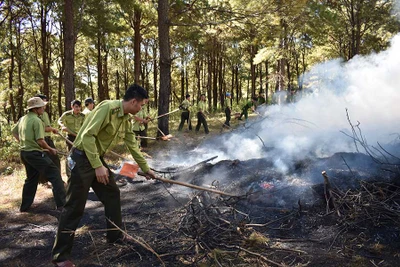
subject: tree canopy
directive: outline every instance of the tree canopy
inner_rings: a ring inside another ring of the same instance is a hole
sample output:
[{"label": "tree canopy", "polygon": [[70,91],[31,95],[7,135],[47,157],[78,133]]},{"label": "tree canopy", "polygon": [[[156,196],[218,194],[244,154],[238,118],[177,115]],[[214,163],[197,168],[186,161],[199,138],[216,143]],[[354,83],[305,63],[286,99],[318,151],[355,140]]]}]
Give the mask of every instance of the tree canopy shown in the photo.
[{"label": "tree canopy", "polygon": [[[74,1],[68,0],[2,0],[0,5],[0,84],[3,122],[12,123],[22,116],[28,98],[39,92],[48,95],[50,102],[49,112],[54,119],[69,107],[68,103],[74,98],[83,99],[90,96],[98,100],[120,98],[128,85],[135,82],[145,87],[150,93],[151,105],[164,111],[177,107],[185,94],[190,92],[197,100],[201,93],[206,93],[211,112],[221,107],[225,92],[232,92],[235,102],[247,99],[261,91],[270,96],[276,91],[291,89],[302,90],[302,74],[316,63],[335,58],[349,60],[357,55],[363,55],[382,50],[388,46],[391,37],[399,31],[399,24],[393,13],[394,1],[358,0],[329,0],[325,1],[307,0],[161,0],[157,1],[129,0]],[[162,128],[169,126],[163,122]]]}]

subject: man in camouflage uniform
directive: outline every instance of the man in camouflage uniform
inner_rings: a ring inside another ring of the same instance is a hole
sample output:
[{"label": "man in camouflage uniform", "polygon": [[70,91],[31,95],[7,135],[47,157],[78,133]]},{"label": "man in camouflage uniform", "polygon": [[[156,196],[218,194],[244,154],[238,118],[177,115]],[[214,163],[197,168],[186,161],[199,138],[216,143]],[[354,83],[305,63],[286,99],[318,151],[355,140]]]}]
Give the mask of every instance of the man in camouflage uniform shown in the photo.
[{"label": "man in camouflage uniform", "polygon": [[69,260],[73,244],[74,233],[83,215],[90,186],[104,206],[107,220],[107,241],[111,243],[124,239],[122,232],[115,230],[115,226],[122,228],[120,193],[115,181],[110,175],[110,171],[103,158],[106,151],[110,150],[115,138],[119,137],[123,139],[132,156],[145,174],[147,178],[155,178],[155,174],[149,167],[140,151],[132,129],[129,114],[136,114],[144,104],[144,100],[149,98],[146,90],[137,85],[132,85],[127,90],[122,100],[104,100],[89,114],[77,136],[71,154],[74,165],[72,169],[67,189],[67,202],[60,217],[58,229],[52,253],[54,263],[58,266],[76,266]]},{"label": "man in camouflage uniform", "polygon": [[44,151],[45,148],[51,155],[57,155],[57,150],[49,146],[44,139],[45,128],[43,122],[39,117],[44,113],[44,108],[46,104],[40,97],[33,97],[28,100],[28,113],[20,119],[12,130],[13,135],[20,144],[21,151],[20,156],[22,161],[25,166],[27,177],[23,186],[22,201],[20,208],[21,213],[27,211],[33,203],[37,188],[40,176],[45,176],[52,185],[53,189],[53,194],[57,209],[61,210],[65,203],[66,193],[59,169],[47,155]]}]

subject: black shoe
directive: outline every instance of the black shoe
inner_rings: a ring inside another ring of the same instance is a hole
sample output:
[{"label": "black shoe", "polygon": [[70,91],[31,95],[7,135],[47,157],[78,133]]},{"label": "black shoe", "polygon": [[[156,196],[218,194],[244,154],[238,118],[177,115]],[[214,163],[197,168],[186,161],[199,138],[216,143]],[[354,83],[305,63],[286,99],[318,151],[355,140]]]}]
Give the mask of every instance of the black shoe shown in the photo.
[{"label": "black shoe", "polygon": [[27,206],[22,207],[21,205],[20,210],[20,212],[28,212],[31,206],[25,207]]}]

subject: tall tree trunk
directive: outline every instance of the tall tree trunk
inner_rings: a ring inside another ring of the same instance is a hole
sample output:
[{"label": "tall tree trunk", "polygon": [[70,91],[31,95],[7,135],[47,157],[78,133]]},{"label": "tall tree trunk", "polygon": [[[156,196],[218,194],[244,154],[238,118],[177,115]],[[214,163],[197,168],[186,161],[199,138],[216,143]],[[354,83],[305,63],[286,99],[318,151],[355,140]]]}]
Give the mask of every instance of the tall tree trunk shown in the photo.
[{"label": "tall tree trunk", "polygon": [[240,88],[239,83],[239,69],[238,65],[235,65],[235,79],[236,99],[236,103],[239,104],[239,100],[242,96],[241,91],[238,89]]},{"label": "tall tree trunk", "polygon": [[196,87],[197,91],[200,91],[201,89],[201,74],[200,65],[200,61],[199,57],[197,57],[195,63],[195,71],[196,83]]},{"label": "tall tree trunk", "polygon": [[255,45],[251,45],[250,50],[250,66],[251,84],[251,88],[250,92],[251,96],[254,96],[256,91],[256,67],[254,64],[253,60],[255,56],[256,52],[257,49]]},{"label": "tall tree trunk", "polygon": [[262,69],[262,64],[260,64],[258,65],[259,71],[260,86],[259,91],[262,92],[263,92],[263,75],[262,71],[263,67]]},{"label": "tall tree trunk", "polygon": [[185,99],[185,72],[183,66],[182,66],[180,74],[182,75],[180,75],[181,77],[181,90],[180,97],[182,101]]},{"label": "tall tree trunk", "polygon": [[287,86],[288,90],[290,90],[292,86],[291,72],[290,63],[287,59],[286,61],[287,77]]},{"label": "tall tree trunk", "polygon": [[118,69],[116,72],[116,88],[115,86],[116,94],[116,99],[119,99],[120,93],[120,75]]},{"label": "tall tree trunk", "polygon": [[64,82],[65,88],[65,108],[69,109],[71,101],[75,98],[74,77],[74,58],[75,46],[74,23],[74,19],[73,0],[65,0],[65,5],[64,9],[65,17],[64,51],[65,65],[64,64],[65,70]]},{"label": "tall tree trunk", "polygon": [[265,63],[266,77],[265,92],[265,98],[267,103],[268,103],[268,99],[269,87],[269,63],[267,60]]},{"label": "tall tree trunk", "polygon": [[[64,30],[62,30],[60,34],[60,39],[59,46],[61,59],[58,62],[58,77],[57,98],[57,112],[59,118],[62,114],[63,112],[62,105],[62,91],[64,82],[65,66],[65,53],[64,46],[65,42],[64,37],[64,33],[63,35]],[[60,25],[61,29],[64,29],[65,22],[60,22]],[[51,119],[51,115],[55,115],[49,112],[50,119]],[[48,95],[49,99],[50,101],[50,95],[49,97]]]},{"label": "tall tree trunk", "polygon": [[15,46],[13,42],[13,25],[14,21],[13,20],[12,5],[12,1],[9,1],[8,3],[9,21],[8,19],[9,37],[10,61],[10,65],[8,69],[8,75],[9,97],[9,103],[10,107],[7,111],[6,105],[4,105],[5,112],[7,115],[7,120],[9,124],[12,119],[13,123],[17,121],[17,118],[15,108],[13,89],[14,70],[15,68]]},{"label": "tall tree trunk", "polygon": [[213,59],[213,54],[211,53],[209,53],[207,57],[208,57],[207,61],[207,93],[209,97],[208,100],[208,105],[210,105],[210,98],[212,94],[212,88],[213,70],[213,63],[212,65]]},{"label": "tall tree trunk", "polygon": [[232,95],[233,94],[235,86],[235,68],[233,64],[231,67],[231,87],[230,91]]},{"label": "tall tree trunk", "polygon": [[90,94],[93,99],[95,99],[94,94],[93,83],[91,77],[92,76],[91,74],[90,65],[89,56],[87,56],[85,57],[86,67],[86,73],[87,77],[88,85],[90,89]]},{"label": "tall tree trunk", "polygon": [[129,82],[129,62],[126,51],[124,48],[123,68],[123,87],[124,89],[128,88]]},{"label": "tall tree trunk", "polygon": [[212,54],[212,72],[213,76],[212,87],[212,97],[211,99],[211,95],[208,96],[208,106],[211,107],[211,100],[212,100],[212,104],[213,110],[216,110],[218,101],[218,63],[217,65],[218,59],[220,46],[217,42],[216,38],[214,38],[214,48]]},{"label": "tall tree trunk", "polygon": [[98,75],[97,79],[98,83],[98,93],[99,101],[102,101],[106,99],[104,92],[103,83],[103,68],[101,52],[102,50],[102,43],[101,38],[102,40],[102,35],[100,31],[97,34],[97,58],[97,63]]},{"label": "tall tree trunk", "polygon": [[109,51],[108,49],[104,49],[104,59],[102,63],[103,63],[103,90],[105,99],[110,99],[109,92],[109,86],[108,63],[108,57]]},{"label": "tall tree trunk", "polygon": [[48,96],[50,91],[49,85],[50,63],[50,57],[49,59],[50,51],[50,41],[49,37],[50,33],[47,32],[47,24],[48,26],[47,16],[49,12],[48,7],[42,5],[41,8],[41,32],[42,64],[43,88],[43,93]]},{"label": "tall tree trunk", "polygon": [[21,31],[22,33],[21,27],[21,23],[18,23],[18,25],[16,31],[16,49],[17,57],[16,57],[18,73],[18,81],[19,83],[17,95],[17,104],[18,110],[17,112],[18,118],[22,117],[24,112],[23,105],[24,93],[25,89],[24,87],[22,75],[23,71],[24,58],[22,56],[22,43],[23,41],[21,37]]},{"label": "tall tree trunk", "polygon": [[141,70],[141,53],[140,48],[142,39],[140,30],[141,24],[142,13],[140,9],[137,5],[135,5],[134,10],[134,19],[133,23],[134,35],[134,81],[136,84],[140,84]]},{"label": "tall tree trunk", "polygon": [[159,107],[158,106],[158,73],[157,56],[157,46],[155,41],[154,40],[153,53],[153,74],[154,92],[154,100],[155,108]]},{"label": "tall tree trunk", "polygon": [[[158,32],[159,40],[160,62],[160,91],[159,104],[158,115],[166,114],[169,110],[169,101],[171,93],[171,64],[170,51],[169,20],[169,0],[158,0]],[[169,134],[169,121],[168,116],[164,116],[158,120],[158,126],[165,135]]]},{"label": "tall tree trunk", "polygon": [[[219,74],[218,85],[218,89],[219,97],[216,97],[217,102],[219,98],[220,106],[222,107],[224,103],[223,86],[224,76],[224,71],[223,60],[222,56],[223,52],[222,50],[223,45],[221,43],[220,57],[219,55],[218,66]],[[218,108],[216,107],[213,109],[215,110]]]}]

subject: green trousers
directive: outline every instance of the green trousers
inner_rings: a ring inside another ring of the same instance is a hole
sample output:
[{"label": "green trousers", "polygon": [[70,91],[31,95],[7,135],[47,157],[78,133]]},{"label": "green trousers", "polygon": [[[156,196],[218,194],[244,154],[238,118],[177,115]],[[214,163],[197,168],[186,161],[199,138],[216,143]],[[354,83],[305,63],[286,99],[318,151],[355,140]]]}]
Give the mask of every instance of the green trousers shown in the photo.
[{"label": "green trousers", "polygon": [[22,201],[20,211],[25,211],[32,205],[36,193],[40,175],[41,176],[45,176],[52,185],[52,189],[55,202],[57,207],[62,207],[65,203],[66,198],[66,194],[63,182],[61,176],[60,171],[46,154],[46,153],[39,151],[21,151],[20,155],[22,161],[25,166],[27,177],[23,186]]},{"label": "green trousers", "polygon": [[[111,176],[107,185],[98,182],[95,173],[95,169],[93,169],[84,152],[74,149],[71,156],[76,165],[71,168],[71,175],[68,181],[67,190],[67,201],[61,214],[57,233],[52,253],[53,255],[53,261],[58,262],[69,260],[73,244],[74,234],[79,224],[83,214],[90,187],[93,189],[99,200],[103,203],[105,210],[105,214],[107,221],[107,242],[114,242],[121,238],[122,234],[119,230],[115,230],[116,227],[109,221],[112,221],[118,227],[122,228],[122,222],[120,196],[120,190]],[[102,158],[103,166],[107,166]]]}]

